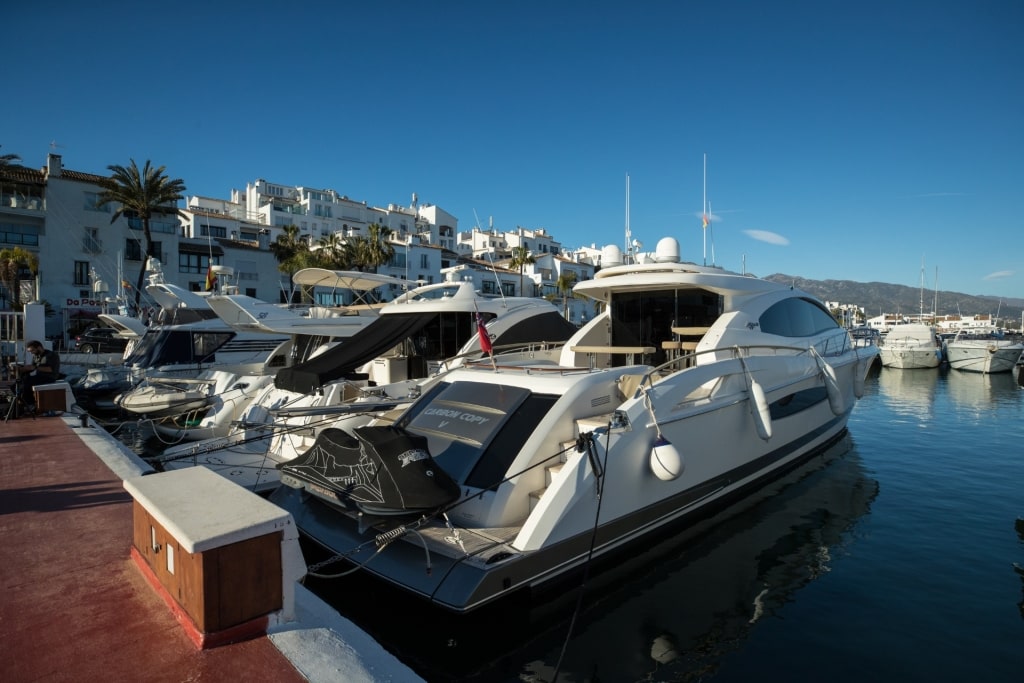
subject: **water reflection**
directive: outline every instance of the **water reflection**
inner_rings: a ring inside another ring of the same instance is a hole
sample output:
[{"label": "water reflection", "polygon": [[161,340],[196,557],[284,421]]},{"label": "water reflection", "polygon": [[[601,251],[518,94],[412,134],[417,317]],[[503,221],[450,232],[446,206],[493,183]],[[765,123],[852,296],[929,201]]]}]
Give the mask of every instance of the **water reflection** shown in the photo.
[{"label": "water reflection", "polygon": [[[848,541],[848,530],[865,514],[878,491],[878,482],[868,476],[849,435],[829,451],[768,487],[763,493],[709,521],[699,535],[635,551],[627,563],[589,578],[569,640],[572,612],[580,596],[577,583],[557,595],[536,598],[528,607],[492,609],[456,618],[435,611],[409,614],[407,601],[370,586],[310,586],[384,643],[428,680],[521,681],[553,681],[575,681],[695,680],[716,670],[722,657],[732,651],[758,623],[795,598],[798,589],[827,572]],[[380,608],[384,599],[396,607],[385,613]],[[411,632],[408,624],[430,624]],[[396,611],[406,615],[396,624]]]},{"label": "water reflection", "polygon": [[[1021,542],[1024,543],[1024,518],[1017,518],[1015,525],[1016,531]],[[1024,566],[1015,562],[1013,567],[1024,583]],[[1022,597],[1022,601],[1018,605],[1022,618],[1024,616],[1024,597]]]},{"label": "water reflection", "polygon": [[933,415],[937,384],[942,373],[944,382],[947,371],[935,368],[910,370],[889,368],[884,368],[879,372],[877,381],[879,394],[887,400],[888,406],[895,414],[916,417],[924,421],[930,419]]},{"label": "water reflection", "polygon": [[1012,402],[1017,403],[1020,399],[1018,385],[1011,372],[988,374],[952,370],[948,373],[948,394],[958,408],[969,410],[988,410],[995,404]]}]

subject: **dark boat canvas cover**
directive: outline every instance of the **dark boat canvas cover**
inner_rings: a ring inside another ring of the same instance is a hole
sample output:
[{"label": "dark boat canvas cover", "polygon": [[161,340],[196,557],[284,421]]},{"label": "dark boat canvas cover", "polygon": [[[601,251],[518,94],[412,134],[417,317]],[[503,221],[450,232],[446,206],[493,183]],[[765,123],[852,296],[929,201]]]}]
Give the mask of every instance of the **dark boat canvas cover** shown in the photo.
[{"label": "dark boat canvas cover", "polygon": [[404,514],[436,509],[457,499],[460,493],[458,485],[435,462],[428,451],[427,439],[393,426],[365,426],[354,429],[354,436],[341,429],[327,428],[320,433],[312,447],[303,455],[278,466],[282,473],[311,485],[308,490],[322,497],[323,493],[344,503],[351,503],[365,512],[380,515]]},{"label": "dark boat canvas cover", "polygon": [[301,393],[311,393],[328,383],[348,375],[364,364],[374,359],[403,339],[413,335],[428,324],[437,315],[433,313],[381,315],[350,339],[305,362],[279,370],[275,377],[275,388]]}]

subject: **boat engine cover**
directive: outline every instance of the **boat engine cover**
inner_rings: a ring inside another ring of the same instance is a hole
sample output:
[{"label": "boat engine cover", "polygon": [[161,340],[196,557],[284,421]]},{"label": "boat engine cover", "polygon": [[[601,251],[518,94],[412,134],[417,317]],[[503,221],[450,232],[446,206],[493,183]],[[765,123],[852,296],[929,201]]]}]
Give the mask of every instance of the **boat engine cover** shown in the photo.
[{"label": "boat engine cover", "polygon": [[429,452],[426,438],[393,426],[364,426],[353,429],[354,435],[342,429],[328,428],[321,431],[313,445],[302,455],[278,466],[283,472],[314,486],[306,488],[312,493],[318,494],[318,489],[326,489],[340,501],[352,504],[367,513],[378,515],[400,515],[436,509],[458,499],[460,488],[450,476],[436,464]]}]

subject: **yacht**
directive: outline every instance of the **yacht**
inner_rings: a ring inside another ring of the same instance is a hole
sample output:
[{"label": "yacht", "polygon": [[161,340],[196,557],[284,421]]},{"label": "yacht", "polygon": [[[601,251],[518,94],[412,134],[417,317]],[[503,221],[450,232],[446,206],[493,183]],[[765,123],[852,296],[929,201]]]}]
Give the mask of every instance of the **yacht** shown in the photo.
[{"label": "yacht", "polygon": [[573,290],[598,302],[603,310],[563,344],[555,360],[517,352],[466,362],[442,375],[406,408],[352,429],[323,429],[305,453],[278,465],[282,482],[269,499],[291,513],[303,535],[326,552],[322,572],[345,573],[357,567],[443,608],[461,613],[551,584],[655,534],[688,525],[757,490],[841,439],[878,348],[858,347],[819,300],[800,290],[746,275],[680,261],[678,242],[668,237],[637,263],[624,262],[618,247],[606,247],[601,271]]},{"label": "yacht", "polygon": [[1024,352],[1024,343],[1007,338],[993,329],[987,332],[974,332],[962,331],[946,343],[946,356],[951,368],[963,371],[986,373],[1010,372],[1018,362]]},{"label": "yacht", "polygon": [[497,297],[479,294],[469,281],[428,284],[409,291],[381,308],[377,319],[342,343],[278,371],[273,380],[248,406],[227,436],[166,448],[156,465],[165,470],[202,465],[227,476],[240,485],[260,493],[267,493],[280,483],[276,464],[292,459],[311,447],[322,429],[352,428],[369,422],[378,413],[407,405],[437,378],[471,358],[481,357],[485,349],[525,348],[532,357],[555,358],[553,348],[559,346],[576,331],[553,304],[541,298]]},{"label": "yacht", "polygon": [[231,367],[206,369],[195,380],[150,382],[150,390],[178,406],[153,423],[153,428],[171,443],[226,437],[253,400],[273,384],[274,376],[280,368],[302,362],[351,337],[375,319],[383,303],[374,300],[374,291],[386,287],[404,287],[407,281],[381,274],[308,268],[294,274],[292,280],[297,287],[329,289],[329,300],[336,301],[341,297],[353,300],[349,305],[289,305],[273,304],[240,294],[217,294],[206,297],[206,303],[221,320],[240,332],[278,336],[285,335],[289,339],[260,368],[244,370]]},{"label": "yacht", "polygon": [[882,366],[903,369],[924,368],[936,368],[941,364],[943,357],[942,345],[933,326],[921,323],[896,325],[886,336],[880,347],[880,355]]}]

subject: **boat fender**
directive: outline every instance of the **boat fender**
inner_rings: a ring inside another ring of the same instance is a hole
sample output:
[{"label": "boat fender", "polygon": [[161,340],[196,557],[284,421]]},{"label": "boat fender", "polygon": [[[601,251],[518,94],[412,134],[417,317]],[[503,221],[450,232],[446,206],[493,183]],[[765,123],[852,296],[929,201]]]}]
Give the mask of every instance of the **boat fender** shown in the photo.
[{"label": "boat fender", "polygon": [[839,385],[835,369],[829,364],[815,351],[815,356],[823,376],[829,404],[832,411],[835,415],[842,415],[845,411],[845,402],[842,395],[842,391]]},{"label": "boat fender", "polygon": [[865,367],[866,361],[858,356],[858,360],[854,369],[854,377],[853,388],[855,397],[858,399],[862,398],[864,393],[867,370]]},{"label": "boat fender", "polygon": [[740,358],[744,373],[744,377],[748,394],[748,405],[759,437],[767,442],[772,436],[772,428],[770,410],[764,391],[760,384],[755,380],[741,357]]},{"label": "boat fender", "polygon": [[685,467],[684,459],[675,446],[659,433],[656,438],[651,450],[650,466],[655,475],[662,481],[673,481],[681,475]]},{"label": "boat fender", "polygon": [[748,388],[751,414],[752,414],[758,435],[762,440],[767,441],[772,437],[772,427],[769,406],[763,389],[759,383],[750,378]]}]

